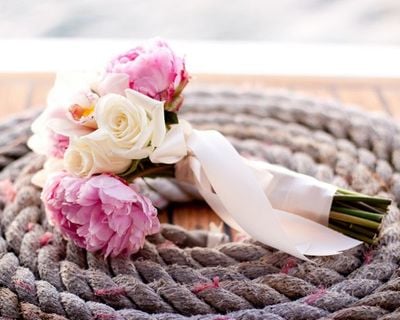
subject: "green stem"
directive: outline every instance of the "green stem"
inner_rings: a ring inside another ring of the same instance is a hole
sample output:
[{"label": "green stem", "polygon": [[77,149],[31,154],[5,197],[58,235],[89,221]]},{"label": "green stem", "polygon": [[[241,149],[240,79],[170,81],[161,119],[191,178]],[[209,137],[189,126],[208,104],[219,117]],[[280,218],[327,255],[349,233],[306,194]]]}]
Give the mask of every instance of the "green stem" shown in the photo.
[{"label": "green stem", "polygon": [[373,221],[368,220],[363,218],[357,217],[342,213],[339,212],[331,211],[330,215],[330,219],[341,221],[358,225],[366,227],[372,229],[376,230],[380,227],[380,223]]},{"label": "green stem", "polygon": [[353,209],[366,211],[383,215],[387,214],[386,213],[386,209],[384,210],[382,210],[378,208],[371,205],[366,204],[362,202],[353,202],[335,201],[334,199],[332,207],[344,207],[349,209]]},{"label": "green stem", "polygon": [[330,220],[330,223],[351,231],[365,236],[371,239],[375,238],[377,234],[377,231],[373,231],[370,229],[366,228],[356,225],[343,222],[339,221]]},{"label": "green stem", "polygon": [[164,173],[170,173],[170,172],[172,168],[172,175],[173,177],[174,165],[157,165],[159,166],[152,167],[136,172],[133,175],[129,176],[128,180],[132,181],[137,178],[142,177],[148,177],[156,175],[160,175]]},{"label": "green stem", "polygon": [[386,215],[387,211],[388,211],[388,207],[387,205],[383,206],[376,205],[372,205],[361,202],[357,202],[356,205],[357,209],[360,209],[366,211],[374,212],[378,214],[385,215]]},{"label": "green stem", "polygon": [[377,239],[382,219],[387,214],[388,208],[391,203],[390,199],[369,196],[356,192],[344,189],[338,188],[334,196],[330,216],[329,225],[331,228],[349,236],[368,243],[373,243]]},{"label": "green stem", "polygon": [[374,240],[367,237],[363,235],[353,232],[352,231],[338,226],[334,224],[330,223],[329,226],[332,229],[349,236],[351,237],[367,243],[372,244],[374,243]]},{"label": "green stem", "polygon": [[363,195],[336,195],[335,194],[334,199],[340,201],[346,201],[353,202],[358,201],[373,204],[389,205],[391,202],[391,200],[383,198],[371,197]]},{"label": "green stem", "polygon": [[363,194],[353,191],[341,188],[337,188],[336,194],[337,192],[337,194],[350,195],[363,195]]},{"label": "green stem", "polygon": [[347,208],[334,206],[330,209],[333,211],[346,214],[353,216],[375,221],[381,222],[383,217],[383,215],[378,214],[361,210]]}]

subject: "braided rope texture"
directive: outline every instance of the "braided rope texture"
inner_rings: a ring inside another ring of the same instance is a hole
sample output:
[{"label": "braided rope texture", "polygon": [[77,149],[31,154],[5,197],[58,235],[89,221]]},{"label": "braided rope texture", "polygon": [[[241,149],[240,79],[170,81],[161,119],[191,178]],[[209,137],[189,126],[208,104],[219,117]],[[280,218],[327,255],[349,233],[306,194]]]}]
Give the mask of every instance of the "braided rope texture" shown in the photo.
[{"label": "braided rope texture", "polygon": [[[255,319],[287,320],[316,319],[400,319],[400,212],[394,203],[384,221],[379,244],[374,247],[361,246],[336,256],[311,258],[312,262],[304,262],[252,240],[225,243],[213,248],[207,248],[209,234],[204,231],[189,231],[173,225],[164,224],[161,233],[147,238],[143,249],[129,259],[113,258],[105,260],[100,256],[85,251],[66,241],[47,223],[40,199],[40,191],[30,184],[30,178],[43,164],[43,158],[29,153],[25,143],[29,133],[29,126],[36,113],[29,113],[0,124],[0,179],[10,179],[18,191],[12,204],[0,203],[0,319],[115,319],[119,320],[194,319],[202,320]],[[382,116],[363,113],[358,110],[294,95],[286,92],[272,93],[197,90],[189,93],[181,115],[199,129],[217,129],[229,138],[241,154],[265,160],[343,187],[369,194],[387,196],[398,202],[400,198],[400,127],[389,119]]]}]

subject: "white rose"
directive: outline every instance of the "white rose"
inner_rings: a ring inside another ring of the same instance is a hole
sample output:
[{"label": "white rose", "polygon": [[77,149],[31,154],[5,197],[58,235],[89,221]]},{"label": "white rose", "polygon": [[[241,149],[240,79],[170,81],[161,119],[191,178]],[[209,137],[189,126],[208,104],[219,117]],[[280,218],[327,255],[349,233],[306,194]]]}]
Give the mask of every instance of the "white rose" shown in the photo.
[{"label": "white rose", "polygon": [[114,153],[125,159],[140,159],[148,157],[163,141],[166,134],[166,127],[164,117],[164,103],[153,99],[131,89],[125,91],[126,97],[115,94],[108,94],[100,98],[95,109],[95,117],[98,127],[95,136],[103,139],[104,135],[108,136],[108,140],[111,144],[110,147]]},{"label": "white rose", "polygon": [[106,140],[92,139],[91,134],[85,136],[73,139],[64,156],[64,163],[65,169],[71,173],[82,177],[86,176],[90,176],[97,173],[114,173],[116,174],[124,172],[131,164],[131,160],[122,158],[113,153],[111,149],[107,148],[108,143]]}]

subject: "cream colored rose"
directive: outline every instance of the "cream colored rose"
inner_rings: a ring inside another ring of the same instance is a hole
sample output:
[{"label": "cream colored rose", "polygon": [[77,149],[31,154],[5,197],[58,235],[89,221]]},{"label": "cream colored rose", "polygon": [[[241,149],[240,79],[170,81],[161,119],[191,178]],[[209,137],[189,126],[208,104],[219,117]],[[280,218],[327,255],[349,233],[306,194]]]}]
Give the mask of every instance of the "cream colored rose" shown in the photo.
[{"label": "cream colored rose", "polygon": [[71,173],[81,177],[90,176],[97,173],[114,173],[116,174],[124,172],[131,164],[131,160],[122,158],[114,153],[107,147],[108,145],[106,138],[102,140],[98,135],[94,140],[91,134],[85,136],[74,139],[66,151],[64,157],[64,163],[65,169]]},{"label": "cream colored rose", "polygon": [[125,92],[127,97],[115,94],[108,94],[100,98],[95,109],[95,117],[98,127],[96,135],[103,139],[104,135],[108,137],[107,141],[111,143],[109,147],[116,155],[126,159],[140,159],[148,157],[163,141],[166,134],[166,127],[164,117],[164,103],[153,99],[128,88]]}]

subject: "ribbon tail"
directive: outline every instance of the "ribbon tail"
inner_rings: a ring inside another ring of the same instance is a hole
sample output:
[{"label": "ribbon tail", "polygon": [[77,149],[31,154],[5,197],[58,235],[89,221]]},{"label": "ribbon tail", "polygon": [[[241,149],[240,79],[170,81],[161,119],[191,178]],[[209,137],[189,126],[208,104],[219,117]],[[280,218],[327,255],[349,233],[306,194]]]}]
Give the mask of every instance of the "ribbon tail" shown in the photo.
[{"label": "ribbon tail", "polygon": [[190,157],[189,162],[190,168],[192,169],[194,176],[194,181],[195,185],[201,196],[205,199],[208,204],[219,216],[227,225],[236,230],[244,234],[247,234],[233,218],[214,192],[211,191],[212,189],[211,185],[204,172],[199,161],[194,157]]},{"label": "ribbon tail", "polygon": [[288,253],[302,259],[308,260],[303,254],[316,255],[326,255],[335,254],[360,244],[360,242],[345,236],[322,225],[289,212],[274,209],[272,205],[251,168],[247,165],[229,142],[219,133],[215,131],[193,131],[187,140],[188,147],[193,155],[190,162],[199,192],[210,205],[220,216],[226,222],[233,227],[243,231],[258,241]]}]

